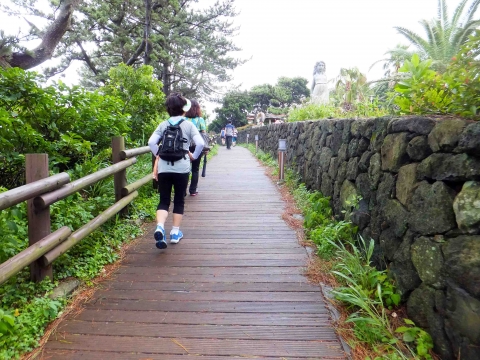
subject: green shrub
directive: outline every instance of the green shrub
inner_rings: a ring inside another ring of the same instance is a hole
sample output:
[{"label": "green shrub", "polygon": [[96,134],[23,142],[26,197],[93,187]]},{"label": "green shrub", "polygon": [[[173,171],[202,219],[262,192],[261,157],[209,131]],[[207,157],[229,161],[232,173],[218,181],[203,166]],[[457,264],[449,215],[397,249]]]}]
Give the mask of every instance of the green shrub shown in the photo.
[{"label": "green shrub", "polygon": [[369,101],[365,101],[361,102],[356,102],[353,106],[351,111],[347,111],[330,103],[328,104],[307,104],[290,110],[288,114],[288,122],[311,120],[342,118],[359,118],[380,117],[388,114],[387,110],[382,108],[376,101],[371,102]]},{"label": "green shrub", "polygon": [[480,43],[480,30],[469,40],[459,53],[452,60],[443,73],[435,72],[432,68],[432,60],[420,61],[418,55],[414,55],[410,61],[406,61],[399,71],[405,76],[395,87],[394,100],[401,114],[447,114],[480,120],[480,62],[477,57]]}]

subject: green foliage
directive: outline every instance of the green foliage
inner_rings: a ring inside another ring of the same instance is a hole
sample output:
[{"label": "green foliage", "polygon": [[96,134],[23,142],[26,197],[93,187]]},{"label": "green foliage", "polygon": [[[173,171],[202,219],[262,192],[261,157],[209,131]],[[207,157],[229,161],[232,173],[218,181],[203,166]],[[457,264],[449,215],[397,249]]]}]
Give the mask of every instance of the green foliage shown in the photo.
[{"label": "green foliage", "polygon": [[248,112],[253,106],[253,100],[247,91],[239,91],[235,90],[227,93],[221,101],[222,105],[221,108],[214,109],[218,116],[208,127],[208,132],[212,131],[219,132],[226,125],[228,121],[232,121],[233,126],[239,127],[247,124],[246,116]]},{"label": "green foliage", "polygon": [[443,73],[435,72],[432,67],[432,60],[421,61],[418,55],[414,55],[410,61],[406,61],[399,72],[405,76],[395,87],[395,102],[399,107],[401,114],[450,114],[480,120],[480,108],[478,104],[480,100],[480,70],[479,61],[475,57],[478,53],[478,49],[480,45],[480,31],[477,31],[463,47],[458,55],[454,57]]},{"label": "green foliage", "polygon": [[342,108],[329,103],[330,104],[307,104],[291,109],[288,114],[288,122],[311,120],[339,118],[366,118],[379,117],[387,115],[388,111],[380,106],[378,102],[375,99],[371,102],[368,100],[361,102],[356,102],[354,106],[348,111]]},{"label": "green foliage", "polygon": [[416,346],[416,352],[420,358],[429,360],[433,358],[429,355],[429,351],[433,348],[433,342],[431,336],[421,328],[415,326],[414,322],[408,319],[404,319],[404,323],[411,326],[405,326],[399,327],[394,331],[397,333],[403,334],[402,338],[404,342],[409,343],[414,343]]},{"label": "green foliage", "polygon": [[[429,21],[425,20],[421,20],[420,22],[427,36],[424,38],[411,30],[401,27],[395,27],[399,33],[405,36],[417,49],[422,60],[432,59],[435,70],[443,72],[450,62],[452,57],[459,52],[460,48],[465,44],[469,36],[473,34],[480,24],[480,20],[473,18],[480,4],[480,0],[461,0],[457,6],[451,18],[448,17],[448,9],[446,0],[438,0],[438,8],[437,17]],[[472,3],[467,7],[468,2]]]},{"label": "green foliage", "polygon": [[110,69],[108,73],[109,80],[106,86],[100,89],[104,93],[119,98],[123,101],[123,105],[122,114],[127,114],[131,117],[129,123],[131,130],[128,135],[132,141],[137,141],[149,136],[155,129],[161,119],[165,118],[166,114],[165,107],[165,96],[162,91],[163,85],[160,81],[154,78],[154,68],[150,66],[142,66],[138,68],[131,67],[124,64],[121,64],[116,67]]},{"label": "green foliage", "polygon": [[63,170],[84,161],[93,153],[110,145],[110,138],[129,131],[128,119],[120,113],[123,105],[120,99],[110,96],[104,96],[97,92],[88,92],[76,86],[70,88],[61,82],[50,86],[41,87],[42,78],[34,73],[24,71],[17,68],[0,70],[0,145],[2,149],[0,178],[2,179],[0,185],[10,188],[23,184],[24,153],[48,153],[51,166]]}]

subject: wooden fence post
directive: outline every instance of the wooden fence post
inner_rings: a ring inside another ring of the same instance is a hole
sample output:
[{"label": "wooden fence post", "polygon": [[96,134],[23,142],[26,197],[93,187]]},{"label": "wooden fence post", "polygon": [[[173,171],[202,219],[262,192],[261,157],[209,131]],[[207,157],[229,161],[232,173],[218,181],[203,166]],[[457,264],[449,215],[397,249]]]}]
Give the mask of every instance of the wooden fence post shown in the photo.
[{"label": "wooden fence post", "polygon": [[[126,169],[125,169],[115,174],[114,175],[114,179],[115,199],[116,203],[122,199],[122,190],[127,184],[126,173]],[[120,153],[125,150],[125,146],[124,137],[120,136],[112,137],[112,157],[113,165],[121,161],[122,161]],[[124,216],[128,214],[128,208],[126,207],[119,211],[120,215]]]},{"label": "wooden fence post", "polygon": [[[28,199],[27,204],[28,230],[29,244],[31,246],[51,233],[50,209],[47,207],[41,210],[36,210],[34,206],[33,199]],[[48,154],[26,154],[26,184],[45,178],[49,176],[48,158]],[[43,267],[37,259],[30,266],[31,280],[37,282],[41,282],[46,276],[53,280],[53,271],[51,265]]]}]

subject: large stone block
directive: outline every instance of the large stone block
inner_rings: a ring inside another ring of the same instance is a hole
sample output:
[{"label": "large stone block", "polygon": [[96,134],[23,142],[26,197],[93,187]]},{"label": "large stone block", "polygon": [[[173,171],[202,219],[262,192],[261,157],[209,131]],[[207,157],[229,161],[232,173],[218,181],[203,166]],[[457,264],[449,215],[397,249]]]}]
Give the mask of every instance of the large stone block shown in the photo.
[{"label": "large stone block", "polygon": [[453,345],[453,353],[455,359],[469,360],[478,360],[480,357],[480,300],[474,298],[462,289],[450,283],[447,289],[446,304],[446,310],[445,329],[450,341]]},{"label": "large stone block", "polygon": [[468,125],[460,136],[458,146],[455,152],[464,152],[478,156],[480,156],[480,122],[475,122],[475,123]]},{"label": "large stone block", "polygon": [[424,135],[428,135],[432,130],[436,124],[435,120],[423,117],[411,116],[413,117],[405,117],[397,119],[393,119],[389,124],[388,129],[388,133],[410,132]]},{"label": "large stone block", "polygon": [[339,165],[339,162],[337,157],[332,157],[330,161],[330,164],[328,172],[329,176],[333,179],[337,178],[336,177]]},{"label": "large stone block", "polygon": [[359,163],[359,169],[361,172],[365,172],[368,171],[368,168],[370,164],[370,160],[374,153],[373,151],[367,151],[362,153]]},{"label": "large stone block", "polygon": [[440,153],[435,153],[422,161],[417,170],[417,178],[421,180],[424,179],[428,179],[450,181],[464,181],[480,179],[480,159],[464,154],[455,155]]},{"label": "large stone block", "polygon": [[430,133],[428,136],[428,143],[433,152],[444,151],[442,152],[447,152],[451,151],[457,146],[460,136],[467,124],[466,121],[457,119],[452,119],[439,122]]},{"label": "large stone block", "polygon": [[324,172],[322,175],[321,191],[324,196],[331,197],[333,194],[333,184],[332,180],[329,176],[327,172]]},{"label": "large stone block", "polygon": [[332,137],[331,138],[330,147],[335,157],[337,155],[342,145],[342,132],[338,130],[337,130],[331,135]]},{"label": "large stone block", "polygon": [[443,318],[445,314],[445,297],[443,291],[434,289],[423,283],[423,284],[412,292],[407,302],[407,307],[408,317],[414,321],[416,325],[422,327],[432,336],[434,343],[434,351],[443,359],[452,359],[453,353],[448,339],[445,332]]},{"label": "large stone block", "polygon": [[368,174],[364,173],[360,174],[357,178],[355,184],[359,192],[360,196],[367,201],[367,204],[369,202],[372,195],[372,186]]},{"label": "large stone block", "polygon": [[426,284],[435,288],[440,289],[445,286],[445,282],[442,273],[444,262],[441,248],[441,244],[435,242],[431,239],[426,237],[419,237],[413,244],[411,248],[412,257],[412,261],[421,280]]},{"label": "large stone block", "polygon": [[442,182],[436,182],[432,185],[425,181],[419,184],[413,195],[408,208],[410,213],[409,220],[410,229],[422,235],[431,235],[444,233],[452,229],[456,226],[455,219],[455,215],[453,209],[454,194],[451,189]]},{"label": "large stone block", "polygon": [[427,136],[417,136],[410,140],[407,147],[407,153],[412,160],[416,161],[420,161],[424,159],[429,156],[433,152],[428,144]]},{"label": "large stone block", "polygon": [[418,164],[413,164],[405,165],[399,169],[398,176],[396,184],[396,197],[402,204],[406,206],[409,202],[414,191],[418,183],[416,171]]},{"label": "large stone block", "polygon": [[401,204],[401,203],[395,200],[387,200],[383,209],[384,215],[388,223],[389,227],[393,230],[394,236],[398,238],[402,237],[405,233],[407,229],[408,219],[408,212]]},{"label": "large stone block", "polygon": [[347,166],[347,174],[346,172],[347,179],[354,181],[356,178],[359,172],[358,164],[359,160],[358,157],[353,158],[349,159]]},{"label": "large stone block", "polygon": [[445,260],[445,272],[447,276],[466,290],[472,295],[480,299],[480,236],[461,236],[449,239],[442,247]]},{"label": "large stone block", "polygon": [[329,148],[326,147],[322,148],[319,161],[319,164],[323,171],[327,173],[330,165],[330,161],[333,155],[332,150]]},{"label": "large stone block", "polygon": [[342,206],[344,210],[351,210],[352,204],[352,200],[358,196],[358,194],[357,190],[355,186],[351,181],[347,180],[345,180],[342,185],[340,193],[340,201]]},{"label": "large stone block", "polygon": [[480,182],[473,181],[469,181],[464,184],[462,189],[455,199],[453,206],[456,218],[456,221],[460,229],[469,233],[480,233]]},{"label": "large stone block", "polygon": [[417,288],[421,283],[420,279],[411,259],[411,246],[414,239],[414,235],[411,231],[407,231],[400,245],[394,255],[392,263],[390,267],[390,271],[394,279],[395,279],[397,288],[401,295],[403,300],[407,299],[410,292]]},{"label": "large stone block", "polygon": [[409,157],[406,151],[408,142],[406,133],[400,133],[398,134],[391,134],[387,135],[385,139],[381,148],[382,170],[396,172],[404,164],[408,161]]},{"label": "large stone block", "polygon": [[381,181],[378,187],[376,199],[377,200],[378,206],[382,207],[385,206],[386,202],[391,199],[394,198],[395,182],[395,178],[392,174],[388,173],[384,173]]},{"label": "large stone block", "polygon": [[338,160],[342,162],[347,160],[348,158],[348,145],[346,144],[342,144],[339,150],[338,155]]},{"label": "large stone block", "polygon": [[341,162],[337,173],[336,181],[341,182],[339,183],[343,184],[343,182],[346,178],[347,169],[347,165],[348,163],[344,161],[345,162]]},{"label": "large stone block", "polygon": [[379,153],[376,153],[371,157],[370,162],[370,166],[368,169],[368,174],[371,181],[372,187],[374,189],[376,189],[380,180],[382,174],[381,169],[381,157]]},{"label": "large stone block", "polygon": [[392,261],[401,244],[401,239],[396,237],[392,228],[387,228],[381,232],[379,240],[380,244],[380,248],[384,257],[389,261]]},{"label": "large stone block", "polygon": [[348,146],[348,150],[347,154],[348,158],[350,158],[358,156],[358,149],[359,139],[353,138],[350,142]]}]

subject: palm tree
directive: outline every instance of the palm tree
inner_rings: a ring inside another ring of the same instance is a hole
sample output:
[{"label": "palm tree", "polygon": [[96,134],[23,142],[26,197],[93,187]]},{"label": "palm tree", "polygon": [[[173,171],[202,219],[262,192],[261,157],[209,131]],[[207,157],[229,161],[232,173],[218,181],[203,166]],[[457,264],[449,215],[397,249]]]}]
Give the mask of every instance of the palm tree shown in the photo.
[{"label": "palm tree", "polygon": [[455,10],[451,19],[448,18],[448,11],[446,0],[438,0],[438,17],[429,21],[421,19],[420,23],[428,34],[426,39],[411,30],[401,27],[395,27],[399,33],[405,36],[417,49],[421,58],[425,59],[429,58],[433,60],[432,65],[438,70],[446,69],[445,68],[451,60],[459,51],[462,46],[480,25],[480,20],[474,20],[473,17],[477,9],[480,4],[480,0],[474,0],[464,15],[468,0],[462,0]]},{"label": "palm tree", "polygon": [[360,72],[359,68],[353,68],[349,69],[343,68],[340,71],[340,75],[335,80],[335,90],[333,94],[333,99],[347,111],[354,107],[354,103],[360,101],[360,102],[364,101],[368,94],[369,88],[366,76]]}]

